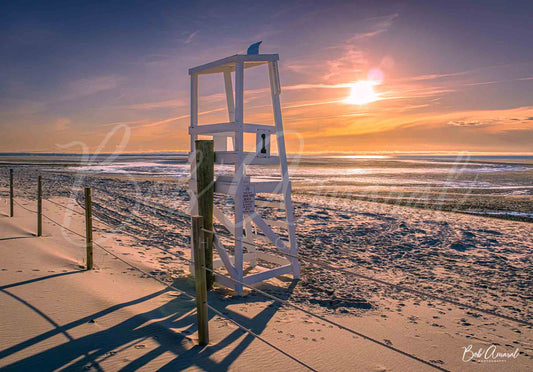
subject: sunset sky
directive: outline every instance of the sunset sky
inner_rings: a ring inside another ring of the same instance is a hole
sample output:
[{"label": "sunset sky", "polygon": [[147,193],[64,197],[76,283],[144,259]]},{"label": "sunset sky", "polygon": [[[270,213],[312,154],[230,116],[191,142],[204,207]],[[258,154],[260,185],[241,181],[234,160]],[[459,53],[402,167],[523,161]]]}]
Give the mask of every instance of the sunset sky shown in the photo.
[{"label": "sunset sky", "polygon": [[[3,1],[0,8],[0,152],[32,151],[78,152],[82,145],[68,145],[77,140],[93,152],[112,129],[123,124],[104,148],[111,152],[128,130],[126,151],[188,151],[189,85],[188,68],[237,53],[243,53],[249,44],[262,39],[261,53],[279,53],[283,112],[289,152],[339,153],[411,151],[533,152],[533,2],[529,1],[256,1],[138,2],[134,1],[94,2],[53,2]],[[245,122],[272,123],[266,66],[245,72]],[[222,76],[201,76],[201,123],[227,122]],[[351,86],[359,81],[370,84],[375,93],[372,101],[364,104],[350,103]]]}]

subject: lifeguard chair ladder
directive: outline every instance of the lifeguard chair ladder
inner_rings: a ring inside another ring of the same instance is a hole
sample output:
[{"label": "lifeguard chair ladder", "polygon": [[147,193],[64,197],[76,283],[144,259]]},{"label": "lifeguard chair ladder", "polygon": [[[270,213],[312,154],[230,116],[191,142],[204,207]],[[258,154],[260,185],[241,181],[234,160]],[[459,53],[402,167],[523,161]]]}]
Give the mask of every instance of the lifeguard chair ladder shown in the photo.
[{"label": "lifeguard chair ladder", "polygon": [[[278,68],[279,54],[258,54],[256,55],[235,55],[196,67],[189,70],[191,78],[191,109],[189,130],[191,150],[191,178],[190,189],[192,213],[197,215],[195,171],[195,143],[199,135],[210,136],[214,139],[215,153],[215,164],[235,165],[233,176],[218,176],[215,181],[215,192],[231,196],[234,201],[235,207],[233,218],[224,214],[222,209],[214,205],[214,216],[234,237],[234,256],[229,255],[227,248],[215,233],[213,244],[220,259],[213,262],[213,268],[225,267],[230,277],[246,284],[251,284],[292,272],[294,278],[299,279],[300,267],[297,257],[297,245],[291,196],[291,184],[289,178],[281,110],[279,97],[281,92]],[[244,99],[244,69],[268,64],[274,118],[275,126],[267,125],[244,123],[243,117]],[[223,73],[229,122],[213,124],[198,125],[199,75]],[[246,165],[280,165],[280,180],[250,178],[246,173]],[[256,207],[273,207],[286,210],[285,221],[271,221],[263,219],[255,210]],[[280,256],[258,251],[254,248],[257,242],[269,240],[280,250]],[[221,276],[216,276],[216,281],[225,286],[234,289],[239,296],[243,294],[243,285]],[[256,133],[256,152],[244,152],[244,133]],[[278,203],[255,200],[255,194],[278,193],[283,199]],[[278,156],[270,155],[270,136],[276,136]],[[272,229],[273,225],[286,229],[289,241],[285,241]],[[244,262],[261,271],[244,276]],[[264,268],[257,265],[258,258],[278,266],[272,268]],[[232,151],[228,151],[228,137],[234,145]],[[233,92],[232,71],[235,77],[235,95]],[[246,250],[244,254],[243,243]]]}]

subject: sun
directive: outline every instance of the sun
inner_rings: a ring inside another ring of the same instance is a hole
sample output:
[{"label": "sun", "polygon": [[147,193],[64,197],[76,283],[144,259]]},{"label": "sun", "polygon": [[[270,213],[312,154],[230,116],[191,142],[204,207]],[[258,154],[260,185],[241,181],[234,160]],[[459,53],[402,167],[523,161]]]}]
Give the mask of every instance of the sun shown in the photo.
[{"label": "sun", "polygon": [[374,87],[377,83],[373,81],[365,81],[358,81],[352,84],[350,96],[344,100],[345,103],[361,105],[376,101],[380,98],[376,92],[375,93]]}]

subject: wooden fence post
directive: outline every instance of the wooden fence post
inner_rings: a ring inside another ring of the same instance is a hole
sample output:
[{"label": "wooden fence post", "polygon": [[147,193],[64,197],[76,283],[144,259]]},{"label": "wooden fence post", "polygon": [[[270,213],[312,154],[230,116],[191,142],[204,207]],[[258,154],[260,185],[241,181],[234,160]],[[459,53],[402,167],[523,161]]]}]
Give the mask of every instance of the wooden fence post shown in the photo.
[{"label": "wooden fence post", "polygon": [[[214,186],[214,140],[195,140],[196,161],[197,195],[198,213],[203,219],[203,229],[213,231],[213,208]],[[213,270],[213,238],[212,234],[205,234],[205,257],[206,267]],[[207,272],[207,290],[212,289],[215,278],[213,272]]]},{"label": "wooden fence post", "polygon": [[86,241],[87,263],[87,270],[93,270],[93,249],[92,226],[92,208],[91,195],[91,191],[90,187],[85,187],[85,210],[86,232]]},{"label": "wooden fence post", "polygon": [[39,174],[38,178],[37,189],[37,235],[38,237],[42,236],[42,178]]},{"label": "wooden fence post", "polygon": [[207,345],[209,341],[208,326],[207,290],[205,263],[205,257],[204,238],[206,234],[203,233],[203,218],[200,216],[192,216],[192,228],[193,248],[195,271],[194,269],[195,277],[196,303],[197,307],[197,318],[199,345]]},{"label": "wooden fence post", "polygon": [[14,199],[13,190],[13,169],[10,169],[9,192],[10,190],[10,217],[13,217],[14,215],[14,206],[13,197]]}]

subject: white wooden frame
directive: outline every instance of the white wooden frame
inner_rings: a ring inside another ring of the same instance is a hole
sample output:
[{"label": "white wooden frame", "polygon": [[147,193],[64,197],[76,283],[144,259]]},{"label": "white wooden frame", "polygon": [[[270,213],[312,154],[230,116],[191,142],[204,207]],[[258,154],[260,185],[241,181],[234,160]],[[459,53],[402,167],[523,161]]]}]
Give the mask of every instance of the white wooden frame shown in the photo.
[{"label": "white wooden frame", "polygon": [[[222,210],[215,206],[214,217],[234,236],[234,253],[232,257],[216,233],[214,237],[214,246],[219,257],[214,263],[214,268],[225,267],[230,278],[216,277],[217,282],[236,291],[239,296],[243,294],[243,286],[230,279],[251,284],[281,275],[291,273],[296,280],[300,276],[300,264],[296,258],[298,253],[291,196],[291,184],[289,178],[280,101],[281,88],[279,79],[277,54],[261,54],[259,55],[235,55],[196,67],[189,70],[191,78],[191,110],[189,131],[191,142],[191,151],[190,155],[191,171],[190,193],[191,199],[191,213],[197,213],[195,191],[195,141],[199,135],[212,136],[215,142],[215,164],[234,164],[234,174],[232,178],[220,177],[215,180],[215,192],[230,195],[235,201],[235,211],[233,220],[224,214]],[[275,126],[269,125],[244,123],[244,69],[264,64],[268,65],[271,95]],[[225,123],[198,125],[199,75],[223,73],[229,121]],[[255,207],[272,207],[286,211],[286,221],[273,221],[263,219],[256,211],[244,211],[244,188],[260,193],[278,194],[282,199],[278,202],[255,201]],[[266,134],[270,145],[271,136],[276,136],[278,155],[263,154],[259,156],[256,152],[243,152],[244,133]],[[247,164],[276,164],[280,166],[280,181],[252,180],[246,174]],[[277,246],[280,256],[256,250],[255,245],[259,242],[269,242]],[[256,273],[244,276],[244,262],[261,270]],[[272,227],[286,229],[289,241],[282,240]],[[268,269],[257,266],[258,260],[263,260],[280,266]],[[228,151],[228,137],[231,141],[233,149]],[[232,83],[232,71],[235,77],[235,87]],[[243,242],[248,252],[244,252]]]}]

